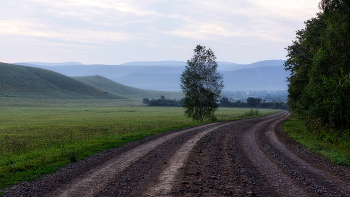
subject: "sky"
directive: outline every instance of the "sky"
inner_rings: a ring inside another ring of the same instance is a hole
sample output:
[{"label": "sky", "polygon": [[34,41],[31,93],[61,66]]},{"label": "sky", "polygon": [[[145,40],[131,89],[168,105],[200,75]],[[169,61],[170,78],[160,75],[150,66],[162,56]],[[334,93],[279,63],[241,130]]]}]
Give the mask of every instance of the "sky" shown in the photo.
[{"label": "sky", "polygon": [[164,61],[169,60],[186,61],[193,56],[193,49],[199,44],[212,49],[217,57],[217,61],[223,61],[244,64],[265,60],[285,60],[287,54],[286,47],[292,44],[296,31],[305,28],[304,21],[314,17],[318,10],[318,0],[197,0],[35,0],[0,0],[0,62],[12,63],[21,62],[48,62],[52,63],[67,62],[79,62],[85,64],[106,64],[115,65],[135,61]]}]

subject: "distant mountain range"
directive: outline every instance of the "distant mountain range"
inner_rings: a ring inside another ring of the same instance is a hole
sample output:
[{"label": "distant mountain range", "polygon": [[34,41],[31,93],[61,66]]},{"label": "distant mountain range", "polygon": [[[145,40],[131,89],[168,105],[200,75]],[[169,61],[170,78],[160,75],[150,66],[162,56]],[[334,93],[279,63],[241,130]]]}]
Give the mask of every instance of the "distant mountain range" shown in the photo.
[{"label": "distant mountain range", "polygon": [[[141,89],[161,91],[180,91],[180,76],[184,69],[187,62],[175,61],[155,61],[151,62],[132,62],[119,65],[83,65],[77,62],[69,63],[22,63],[16,63],[22,65],[36,67],[54,71],[69,76],[90,76],[99,75],[125,85]],[[218,62],[218,71],[223,74],[224,78],[225,91],[250,90],[266,90],[270,91],[281,90],[287,90],[286,77],[290,76],[290,72],[284,70],[284,60],[268,60],[247,64],[238,64],[227,62]]]},{"label": "distant mountain range", "polygon": [[[123,68],[131,66],[136,68],[143,67],[149,67],[153,68],[158,67],[179,67],[184,68],[187,63],[183,61],[137,61],[133,62],[124,63],[119,65],[107,65],[99,64],[85,65],[78,62],[51,63],[37,62],[27,62],[13,63],[15,64],[36,67],[54,69],[61,69],[61,67],[71,71],[75,70],[71,68],[81,68],[78,66],[82,66],[88,68],[94,68],[102,66],[109,68],[118,67]],[[268,66],[280,66],[284,64],[285,60],[264,60],[266,61],[261,61],[249,64],[240,64],[228,62],[223,62],[219,61],[218,64],[219,65],[218,70],[221,71],[230,71],[239,69],[250,68],[254,68]]]}]

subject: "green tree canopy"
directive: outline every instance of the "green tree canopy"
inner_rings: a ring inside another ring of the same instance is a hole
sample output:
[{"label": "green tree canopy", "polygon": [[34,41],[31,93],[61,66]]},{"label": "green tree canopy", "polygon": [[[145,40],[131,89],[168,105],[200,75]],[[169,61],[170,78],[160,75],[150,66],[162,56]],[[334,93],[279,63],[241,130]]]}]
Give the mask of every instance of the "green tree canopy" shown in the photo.
[{"label": "green tree canopy", "polygon": [[333,131],[337,130],[341,131],[346,128],[350,128],[350,77],[350,1],[340,0],[323,0],[318,4],[322,11],[313,18],[305,22],[307,28],[297,31],[296,39],[291,46],[287,47],[288,55],[288,59],[285,64],[286,70],[291,70],[291,75],[288,79],[289,83],[289,104],[291,109],[299,113],[303,117],[305,121],[311,125],[318,125],[329,126]]},{"label": "green tree canopy", "polygon": [[183,106],[186,110],[185,111],[185,115],[190,118],[194,120],[199,120],[202,122],[204,118],[210,117],[214,116],[214,113],[218,107],[217,101],[219,101],[222,88],[224,87],[223,82],[223,78],[221,74],[217,72],[217,67],[216,58],[213,51],[209,47],[208,51],[205,46],[198,45],[194,50],[194,55],[191,60],[187,60],[187,64],[185,70],[182,74],[180,79],[181,81],[181,88],[185,95]]}]

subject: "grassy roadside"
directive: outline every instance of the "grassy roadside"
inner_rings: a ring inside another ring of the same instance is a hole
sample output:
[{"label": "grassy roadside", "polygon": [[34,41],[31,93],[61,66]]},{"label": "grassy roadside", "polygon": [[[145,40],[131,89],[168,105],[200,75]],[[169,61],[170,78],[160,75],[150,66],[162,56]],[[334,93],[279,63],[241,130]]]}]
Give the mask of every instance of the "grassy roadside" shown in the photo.
[{"label": "grassy roadside", "polygon": [[[93,107],[70,107],[1,107],[0,112],[0,188],[24,181],[29,181],[55,171],[69,163],[77,161],[107,149],[120,146],[131,141],[142,139],[148,136],[172,130],[200,124],[184,117],[182,108],[172,107]],[[245,108],[220,108],[216,113],[218,121],[224,121],[257,116],[256,111]],[[260,115],[274,113],[277,110],[259,109]]]},{"label": "grassy roadside", "polygon": [[336,134],[331,134],[331,132],[327,132],[323,130],[315,131],[309,131],[305,125],[302,121],[298,119],[298,114],[293,114],[291,118],[283,124],[285,132],[297,142],[308,149],[313,151],[318,154],[320,154],[331,160],[334,163],[339,165],[346,166],[350,167],[350,131],[345,132],[343,136],[336,141]]}]

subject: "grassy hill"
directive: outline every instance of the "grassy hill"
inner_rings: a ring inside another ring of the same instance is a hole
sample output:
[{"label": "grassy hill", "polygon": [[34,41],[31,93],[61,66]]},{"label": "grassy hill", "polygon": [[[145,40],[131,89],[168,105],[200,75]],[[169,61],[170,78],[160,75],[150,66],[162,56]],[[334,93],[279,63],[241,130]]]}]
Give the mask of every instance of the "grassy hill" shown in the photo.
[{"label": "grassy hill", "polygon": [[136,99],[140,100],[144,98],[149,98],[149,99],[153,98],[158,99],[162,95],[163,95],[167,98],[172,99],[180,99],[184,97],[184,95],[180,92],[155,91],[139,89],[124,85],[121,84],[101,76],[95,75],[96,76],[74,77],[74,79],[75,79],[86,84],[102,90],[109,93],[127,97],[129,98]]},{"label": "grassy hill", "polygon": [[121,99],[125,97],[113,95],[69,77],[55,72],[43,69],[12,64],[0,63],[0,97],[13,97],[36,98],[53,98],[76,99],[89,99],[95,98],[102,99]]}]

